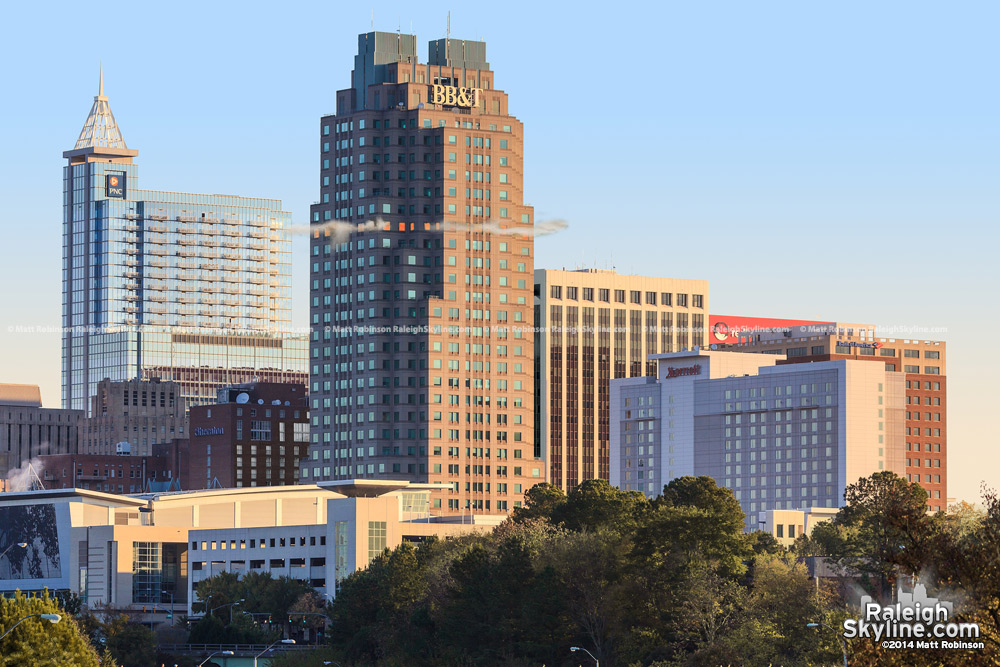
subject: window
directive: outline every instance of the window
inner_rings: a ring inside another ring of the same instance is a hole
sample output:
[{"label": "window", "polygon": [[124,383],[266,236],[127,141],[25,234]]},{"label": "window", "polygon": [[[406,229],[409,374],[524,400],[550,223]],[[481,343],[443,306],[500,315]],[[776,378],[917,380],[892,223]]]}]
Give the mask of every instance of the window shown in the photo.
[{"label": "window", "polygon": [[907,358],[919,358],[920,354],[919,350],[906,349],[904,352],[903,356]]},{"label": "window", "polygon": [[678,293],[676,296],[676,305],[679,307],[687,307],[687,300],[688,294],[682,294]]},{"label": "window", "polygon": [[666,306],[672,306],[672,293],[661,293],[661,305]]},{"label": "window", "polygon": [[161,583],[162,562],[161,557],[161,543],[153,542],[133,542],[133,568],[132,599],[134,603],[158,602],[163,589]]},{"label": "window", "polygon": [[609,302],[609,297],[610,293],[608,289],[599,288],[598,293],[598,300],[604,302]]},{"label": "window", "polygon": [[561,286],[552,285],[550,289],[550,294],[551,298],[561,299]]},{"label": "window", "polygon": [[614,289],[615,302],[620,303],[625,303],[625,290]]},{"label": "window", "polygon": [[265,421],[251,420],[251,441],[267,441],[271,440],[271,421]]},{"label": "window", "polygon": [[368,543],[368,561],[370,564],[372,560],[383,552],[387,544],[387,522],[370,521],[368,524],[369,528]]},{"label": "window", "polygon": [[692,295],[692,306],[695,308],[703,308],[703,295],[697,294]]}]

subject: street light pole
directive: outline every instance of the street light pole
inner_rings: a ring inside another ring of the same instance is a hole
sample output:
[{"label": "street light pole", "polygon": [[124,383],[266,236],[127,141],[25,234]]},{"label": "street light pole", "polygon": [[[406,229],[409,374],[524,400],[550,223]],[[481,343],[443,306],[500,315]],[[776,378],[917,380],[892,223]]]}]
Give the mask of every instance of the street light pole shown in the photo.
[{"label": "street light pole", "polygon": [[216,610],[221,608],[230,607],[230,620],[229,625],[232,625],[233,621],[233,614],[232,607],[240,603],[245,602],[245,599],[240,599],[240,600],[213,608],[207,613],[210,615]]},{"label": "street light pole", "polygon": [[34,614],[23,617],[19,620],[9,629],[0,636],[0,641],[9,634],[21,623],[27,619],[37,617],[49,621],[53,624],[59,623],[61,619],[61,616],[57,614]]},{"label": "street light pole", "polygon": [[599,667],[599,660],[595,657],[586,649],[582,647],[575,647],[570,647],[571,652],[583,651],[595,661],[595,667]]},{"label": "street light pole", "polygon": [[171,628],[174,624],[174,612],[175,614],[174,605],[174,593],[169,591],[161,591],[161,594],[165,594],[170,596],[170,610]]},{"label": "street light pole", "polygon": [[837,634],[840,640],[842,649],[844,667],[848,667],[848,662],[846,641],[843,636],[839,635],[835,629],[824,623],[811,622],[806,624],[806,627],[815,628],[821,626],[826,628]]},{"label": "street light pole", "polygon": [[217,655],[221,655],[230,656],[234,655],[234,651],[230,650],[225,650],[221,651],[217,651],[211,654],[203,661],[199,663],[198,667],[202,667],[213,657]]},{"label": "street light pole", "polygon": [[276,641],[270,645],[260,653],[254,657],[254,667],[257,667],[258,658],[265,654],[272,648],[278,644],[294,644],[296,643],[294,639],[283,639]]}]

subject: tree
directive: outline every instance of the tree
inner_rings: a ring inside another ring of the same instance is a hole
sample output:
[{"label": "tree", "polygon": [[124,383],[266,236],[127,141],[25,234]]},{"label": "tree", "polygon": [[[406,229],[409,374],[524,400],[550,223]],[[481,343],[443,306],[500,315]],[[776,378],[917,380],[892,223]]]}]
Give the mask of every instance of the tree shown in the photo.
[{"label": "tree", "polygon": [[754,554],[767,554],[774,555],[784,553],[785,549],[771,533],[762,530],[758,530],[750,533],[748,537]]},{"label": "tree", "polygon": [[109,648],[105,647],[100,657],[100,667],[121,667],[117,661],[115,660],[114,656]]},{"label": "tree", "polygon": [[551,520],[556,509],[566,502],[566,494],[558,487],[549,483],[539,483],[527,490],[524,496],[524,505],[514,510],[511,519],[514,523],[525,523],[539,519]]},{"label": "tree", "polygon": [[98,667],[97,655],[73,618],[64,612],[54,598],[50,597],[47,591],[43,596],[28,598],[18,591],[13,598],[0,597],[0,634],[9,630],[22,618],[35,614],[61,614],[61,622],[54,624],[40,618],[30,618],[22,622],[0,641],[0,667],[28,665],[35,667],[60,667],[67,665],[86,667]]},{"label": "tree", "polygon": [[571,531],[607,529],[617,531],[630,531],[638,524],[642,516],[649,508],[649,502],[643,494],[637,491],[623,491],[600,479],[589,479],[576,486],[566,497],[566,501],[555,505],[552,514],[552,521]]},{"label": "tree", "polygon": [[635,556],[642,561],[651,564],[668,562],[676,566],[687,567],[706,559],[722,577],[737,576],[745,571],[745,562],[751,554],[749,541],[743,532],[745,516],[738,502],[729,489],[718,487],[712,477],[678,477],[664,488],[664,495],[652,502],[653,507],[636,537]]},{"label": "tree", "polygon": [[[306,594],[314,594],[314,589],[305,581],[286,576],[275,579],[270,572],[252,572],[241,578],[236,573],[222,572],[199,583],[197,591],[200,600],[191,606],[196,610],[207,612],[206,603],[209,609],[217,609],[214,613],[220,623],[216,623],[203,616],[192,628],[191,643],[253,643],[262,641],[274,635],[277,626],[284,625],[286,634],[289,630],[289,610]],[[271,620],[271,628],[262,628],[260,619],[265,616]],[[229,613],[231,603],[239,603]]]},{"label": "tree", "polygon": [[156,662],[156,642],[154,633],[147,627],[138,623],[127,622],[108,635],[106,648],[120,664],[130,667],[154,667]]},{"label": "tree", "polygon": [[1000,498],[995,491],[983,486],[983,512],[966,505],[959,505],[942,518],[939,531],[933,541],[932,548],[936,554],[936,582],[939,587],[957,590],[965,595],[965,600],[956,610],[958,620],[978,623],[989,654],[995,664],[1000,664]]},{"label": "tree", "polygon": [[[930,539],[934,530],[933,520],[927,513],[927,493],[919,484],[911,483],[889,471],[882,471],[862,479],[846,488],[845,505],[833,520],[833,525],[820,533],[836,553],[829,554],[840,567],[848,572],[859,573],[863,581],[867,581],[876,597],[885,601],[891,600],[899,568],[910,574],[918,574],[929,558]],[[841,527],[836,540],[832,533]]]}]

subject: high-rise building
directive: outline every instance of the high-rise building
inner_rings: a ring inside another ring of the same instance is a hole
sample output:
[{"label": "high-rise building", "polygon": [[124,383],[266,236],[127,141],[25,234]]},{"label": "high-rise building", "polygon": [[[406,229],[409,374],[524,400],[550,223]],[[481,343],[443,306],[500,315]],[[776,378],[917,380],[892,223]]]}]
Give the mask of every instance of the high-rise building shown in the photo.
[{"label": "high-rise building", "polygon": [[105,96],[102,77],[100,89],[74,148],[64,153],[63,316],[62,403],[65,408],[84,409],[104,377],[114,381],[157,378],[177,382],[189,406],[213,400],[218,387],[251,380],[306,381],[308,342],[287,334],[291,319],[291,267],[290,216],[278,200],[140,190],[136,150],[127,147]]},{"label": "high-rise building", "polygon": [[249,383],[221,389],[214,404],[193,407],[190,412],[190,448],[184,477],[190,488],[274,486],[296,484],[300,476],[299,462],[308,454],[309,416],[305,385],[262,383]]},{"label": "high-rise building", "polygon": [[551,482],[566,492],[587,479],[609,479],[609,403],[611,379],[655,375],[656,363],[647,359],[652,354],[681,351],[705,344],[709,291],[707,281],[624,275],[608,270],[559,270],[535,269],[535,319],[538,330],[535,338],[536,452],[546,458]]},{"label": "high-rise building", "polygon": [[[0,490],[29,489],[31,484],[25,464],[40,455],[76,453],[81,425],[85,413],[81,410],[42,408],[40,389],[37,385],[0,384]],[[19,470],[21,474],[14,480],[10,479],[12,472]]]},{"label": "high-rise building", "polygon": [[710,319],[711,337],[726,349],[760,353],[785,355],[786,359],[779,363],[804,363],[833,360],[861,360],[883,364],[887,370],[905,373],[906,412],[906,465],[904,474],[909,481],[919,483],[928,492],[928,506],[931,511],[947,510],[947,403],[946,344],[942,341],[901,338],[879,337],[875,325],[837,322],[809,322],[712,315]]},{"label": "high-rise building", "polygon": [[523,125],[509,113],[507,94],[498,89],[482,42],[447,39],[430,43],[428,63],[418,63],[415,36],[375,32],[361,35],[350,87],[336,93],[336,114],[320,119],[321,202],[312,207],[311,447],[310,460],[302,464],[302,481],[372,478],[448,483],[449,491],[433,491],[431,511],[446,514],[506,512],[519,505],[527,488],[545,479],[544,462],[536,456],[533,434],[532,318],[533,211],[523,203]]},{"label": "high-rise building", "polygon": [[107,378],[99,382],[91,401],[89,417],[83,421],[79,450],[80,454],[150,456],[157,444],[186,437],[187,411],[181,388],[177,383],[161,381],[157,379],[113,382]]},{"label": "high-rise building", "polygon": [[746,513],[748,530],[756,528],[759,511],[842,506],[845,488],[863,477],[886,469],[903,475],[905,464],[904,374],[855,360],[840,360],[800,364],[779,364],[783,357],[724,351],[699,350],[655,355],[656,375],[611,381],[611,484],[656,496],[672,478],[687,475],[707,475],[732,491]]}]

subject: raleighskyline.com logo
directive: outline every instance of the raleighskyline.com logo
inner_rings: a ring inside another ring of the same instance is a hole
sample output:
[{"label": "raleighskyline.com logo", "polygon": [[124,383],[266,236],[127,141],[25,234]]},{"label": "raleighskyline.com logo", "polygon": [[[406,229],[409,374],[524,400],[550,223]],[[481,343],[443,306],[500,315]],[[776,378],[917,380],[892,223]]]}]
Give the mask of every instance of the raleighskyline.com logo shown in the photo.
[{"label": "raleighskyline.com logo", "polygon": [[845,620],[843,626],[845,639],[868,638],[881,643],[882,648],[951,649],[984,649],[983,641],[964,641],[979,639],[980,629],[977,623],[957,622],[952,621],[953,603],[927,597],[925,585],[916,585],[912,594],[900,592],[898,603],[884,607],[867,596],[861,599],[863,618]]}]

